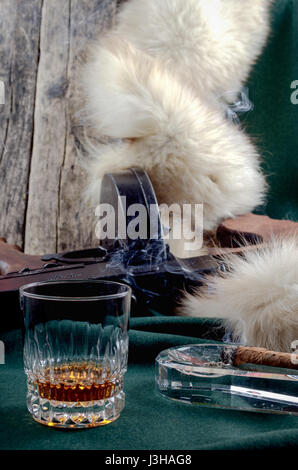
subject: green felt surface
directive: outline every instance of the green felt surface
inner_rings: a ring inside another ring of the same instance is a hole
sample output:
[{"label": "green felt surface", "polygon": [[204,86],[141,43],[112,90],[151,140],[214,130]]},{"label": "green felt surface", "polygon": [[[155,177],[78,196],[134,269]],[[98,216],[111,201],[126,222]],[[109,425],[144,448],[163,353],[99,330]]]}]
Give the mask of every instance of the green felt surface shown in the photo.
[{"label": "green felt surface", "polygon": [[250,98],[254,105],[254,110],[243,117],[244,127],[254,139],[262,155],[264,169],[269,187],[267,202],[259,212],[264,213],[274,218],[286,218],[296,221],[298,220],[298,104],[291,103],[291,97],[295,90],[291,88],[291,84],[298,79],[298,0],[276,0],[272,12],[272,30],[270,39],[260,59],[254,68],[248,83]]},{"label": "green felt surface", "polygon": [[154,391],[154,360],[158,352],[168,347],[190,343],[219,340],[223,331],[218,323],[188,318],[166,317],[144,317],[131,320],[129,365],[125,378],[126,406],[119,419],[113,423],[102,427],[77,431],[52,429],[34,422],[26,408],[25,397],[26,387],[22,361],[22,344],[20,331],[16,330],[0,334],[0,339],[5,342],[6,354],[6,365],[0,365],[0,449],[30,449],[123,450],[143,450],[244,449],[256,449],[294,447],[298,445],[298,417],[214,409],[177,403],[163,398]]}]

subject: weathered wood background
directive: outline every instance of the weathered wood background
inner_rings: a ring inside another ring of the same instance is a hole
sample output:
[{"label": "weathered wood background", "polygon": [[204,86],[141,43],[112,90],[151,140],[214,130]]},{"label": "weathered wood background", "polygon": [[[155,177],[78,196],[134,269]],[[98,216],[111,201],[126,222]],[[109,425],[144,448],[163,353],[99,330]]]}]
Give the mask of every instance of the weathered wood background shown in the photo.
[{"label": "weathered wood background", "polygon": [[72,101],[76,88],[82,53],[89,43],[114,22],[118,0],[0,0],[0,79],[5,85],[5,104],[0,106],[0,237],[5,237],[9,243],[18,244],[29,254],[51,253],[97,245],[94,230],[96,221],[93,208],[86,206],[81,195],[85,184],[85,173],[79,165],[76,136],[79,131],[72,109]]}]

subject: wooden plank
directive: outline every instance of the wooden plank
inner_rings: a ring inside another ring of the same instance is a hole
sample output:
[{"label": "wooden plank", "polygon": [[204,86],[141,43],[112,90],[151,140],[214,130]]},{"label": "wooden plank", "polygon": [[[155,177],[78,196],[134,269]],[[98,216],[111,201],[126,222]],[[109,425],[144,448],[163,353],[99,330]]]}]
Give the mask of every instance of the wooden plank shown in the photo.
[{"label": "wooden plank", "polygon": [[[69,119],[68,123],[69,129],[67,135],[64,164],[61,169],[60,192],[60,202],[58,222],[57,247],[59,252],[68,249],[76,249],[82,247],[95,246],[99,243],[95,236],[95,227],[96,221],[93,207],[85,206],[82,195],[86,184],[86,174],[79,165],[77,147],[78,138],[80,131],[75,117],[70,108],[68,115]],[[117,0],[72,0],[71,7],[70,30],[70,49],[68,75],[71,79],[69,84],[68,95],[70,105],[77,100],[78,91],[76,86],[81,65],[81,58],[90,42],[96,39],[104,30],[110,26],[115,17]]]},{"label": "wooden plank", "polygon": [[78,162],[77,155],[77,135],[79,131],[72,116],[72,100],[76,92],[76,84],[80,66],[80,56],[86,45],[114,20],[117,0],[27,0],[0,0],[0,79],[5,83],[6,103],[0,107],[0,236],[5,236],[9,243],[22,245],[27,253],[42,253],[74,249],[97,244],[94,234],[94,218],[93,209],[84,206],[81,196],[85,183],[85,175]]},{"label": "wooden plank", "polygon": [[68,124],[66,96],[68,84],[69,32],[70,0],[44,0],[42,15],[40,41],[40,58],[38,71],[34,123],[34,131],[33,146],[29,187],[29,194],[25,238],[25,252],[33,254],[40,253],[56,252],[57,244],[57,235],[56,230],[59,207],[59,200],[60,194],[59,187],[60,171],[63,164],[65,148],[66,135]]},{"label": "wooden plank", "polygon": [[33,254],[77,249],[98,244],[94,236],[94,227],[95,223],[93,209],[84,205],[81,196],[85,183],[85,175],[78,162],[77,149],[76,127],[72,104],[76,90],[77,77],[79,72],[81,51],[85,49],[88,42],[96,37],[113,20],[117,0],[44,0],[41,26],[40,57],[37,84],[33,148],[30,178],[28,208],[26,221],[25,252]]},{"label": "wooden plank", "polygon": [[39,55],[39,43],[42,0],[1,0],[0,7],[0,79],[5,82],[6,98],[5,106],[0,105],[0,235],[6,237],[9,243],[23,245],[23,240],[27,199],[28,179],[31,157],[36,78]]}]

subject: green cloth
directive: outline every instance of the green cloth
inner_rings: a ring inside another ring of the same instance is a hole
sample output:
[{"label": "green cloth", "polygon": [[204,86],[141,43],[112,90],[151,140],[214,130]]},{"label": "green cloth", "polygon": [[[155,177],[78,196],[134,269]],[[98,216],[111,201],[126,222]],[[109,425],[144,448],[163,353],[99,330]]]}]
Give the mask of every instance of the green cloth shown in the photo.
[{"label": "green cloth", "polygon": [[[244,127],[253,138],[261,153],[263,161],[263,166],[269,186],[267,203],[259,212],[280,219],[285,218],[298,221],[298,104],[291,103],[291,97],[295,90],[291,88],[291,84],[298,79],[298,0],[275,0],[272,18],[272,30],[270,39],[248,82],[249,96],[254,105],[254,110],[243,117]],[[249,16],[249,1],[247,12]]]},{"label": "green cloth", "polygon": [[6,365],[0,365],[0,449],[27,449],[126,450],[166,450],[221,449],[259,449],[298,446],[298,417],[214,409],[174,402],[161,397],[154,389],[154,360],[159,351],[172,346],[191,343],[208,342],[220,339],[223,332],[218,323],[190,318],[166,317],[145,317],[131,320],[129,364],[125,379],[126,405],[118,420],[106,426],[77,431],[53,429],[36,423],[31,417],[26,408],[26,392],[25,375],[23,370],[21,333],[17,330],[3,333],[0,337],[5,344],[6,350]]}]

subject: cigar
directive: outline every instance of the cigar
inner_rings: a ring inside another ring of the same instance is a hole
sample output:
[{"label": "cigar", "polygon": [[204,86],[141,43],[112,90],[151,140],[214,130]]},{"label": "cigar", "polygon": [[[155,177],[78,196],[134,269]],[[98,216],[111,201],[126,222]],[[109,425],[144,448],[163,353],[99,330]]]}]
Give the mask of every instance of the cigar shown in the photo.
[{"label": "cigar", "polygon": [[239,366],[245,364],[253,364],[298,370],[298,355],[289,353],[272,351],[264,348],[240,346],[226,346],[221,353],[221,361],[225,364],[236,366]]}]

